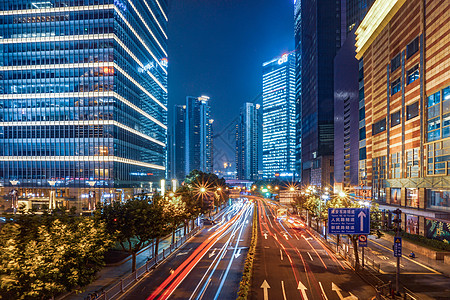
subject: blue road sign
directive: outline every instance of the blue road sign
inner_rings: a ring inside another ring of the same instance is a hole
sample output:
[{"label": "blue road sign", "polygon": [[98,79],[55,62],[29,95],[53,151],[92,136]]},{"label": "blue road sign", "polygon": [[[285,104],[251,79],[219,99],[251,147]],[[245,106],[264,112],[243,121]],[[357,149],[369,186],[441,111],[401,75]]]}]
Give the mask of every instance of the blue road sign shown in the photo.
[{"label": "blue road sign", "polygon": [[402,255],[402,238],[400,237],[394,237],[394,244],[393,248],[394,252],[394,257],[401,257]]},{"label": "blue road sign", "polygon": [[368,208],[328,208],[328,229],[330,234],[370,234],[370,212]]},{"label": "blue road sign", "polygon": [[367,247],[368,242],[367,241],[367,235],[359,235],[358,237],[358,241],[359,247]]}]

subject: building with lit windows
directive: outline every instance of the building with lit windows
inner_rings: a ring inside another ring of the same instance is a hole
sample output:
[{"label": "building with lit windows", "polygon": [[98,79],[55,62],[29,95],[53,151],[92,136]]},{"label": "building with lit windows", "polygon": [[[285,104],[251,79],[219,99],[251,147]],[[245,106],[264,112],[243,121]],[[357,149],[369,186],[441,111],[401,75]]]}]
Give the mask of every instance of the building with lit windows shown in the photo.
[{"label": "building with lit windows", "polygon": [[185,137],[185,174],[189,174],[190,171],[197,170],[209,173],[213,173],[213,151],[212,128],[213,120],[211,117],[210,105],[209,104],[210,98],[206,96],[194,97],[189,96],[186,98]]},{"label": "building with lit windows", "polygon": [[364,94],[367,158],[360,161],[361,184],[368,185],[372,188],[373,199],[380,203],[387,225],[391,223],[393,209],[402,209],[401,226],[406,232],[423,235],[429,238],[450,241],[450,49],[447,42],[449,37],[448,26],[443,26],[450,23],[450,2],[434,0],[427,1],[413,0],[376,0],[357,30],[357,58],[363,60],[364,68]]},{"label": "building with lit windows", "polygon": [[260,105],[252,103],[245,103],[243,107],[241,108],[238,123],[236,127],[236,176],[238,180],[249,180],[254,181],[258,180],[259,162],[260,156],[259,147],[260,131]]},{"label": "building with lit windows", "polygon": [[167,0],[127,1],[116,0],[84,1],[58,0],[0,0],[0,133],[0,182],[3,195],[17,189],[20,201],[36,203],[44,202],[53,195],[58,205],[75,206],[80,210],[93,210],[97,201],[125,200],[136,193],[151,191],[153,184],[164,178],[166,161],[167,115]]},{"label": "building with lit windows", "polygon": [[274,59],[263,64],[263,178],[268,179],[278,178],[292,180],[295,172],[295,148],[296,126],[295,87],[295,53],[289,53]]}]

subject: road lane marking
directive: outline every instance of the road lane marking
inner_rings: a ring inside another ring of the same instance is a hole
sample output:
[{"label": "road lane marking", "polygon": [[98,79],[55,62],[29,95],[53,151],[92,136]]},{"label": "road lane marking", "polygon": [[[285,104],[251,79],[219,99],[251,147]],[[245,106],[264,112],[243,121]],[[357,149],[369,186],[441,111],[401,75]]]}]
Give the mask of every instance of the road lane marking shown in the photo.
[{"label": "road lane marking", "polygon": [[325,300],[328,300],[326,293],[325,293],[322,285],[320,281],[319,284],[319,285]]},{"label": "road lane marking", "polygon": [[299,240],[298,236],[295,234],[293,235],[295,236],[297,240]]},{"label": "road lane marking", "polygon": [[280,251],[281,260],[283,260],[283,254],[281,248]]},{"label": "road lane marking", "polygon": [[268,300],[268,290],[270,287],[266,280],[264,280],[260,288],[264,289],[263,290],[264,296],[264,300]]},{"label": "road lane marking", "polygon": [[287,300],[286,293],[285,292],[284,281],[281,281],[282,289],[283,296],[284,300]]},{"label": "road lane marking", "polygon": [[307,253],[309,256],[311,260],[312,262],[313,260],[313,259],[310,253],[308,251]]},{"label": "road lane marking", "polygon": [[[443,274],[431,268],[416,261],[404,255],[402,257],[407,259],[414,263],[423,267],[431,271],[436,274]],[[392,252],[392,249],[390,249],[387,247],[372,240],[371,241],[371,242],[376,244],[383,248],[387,249],[390,252]]]}]

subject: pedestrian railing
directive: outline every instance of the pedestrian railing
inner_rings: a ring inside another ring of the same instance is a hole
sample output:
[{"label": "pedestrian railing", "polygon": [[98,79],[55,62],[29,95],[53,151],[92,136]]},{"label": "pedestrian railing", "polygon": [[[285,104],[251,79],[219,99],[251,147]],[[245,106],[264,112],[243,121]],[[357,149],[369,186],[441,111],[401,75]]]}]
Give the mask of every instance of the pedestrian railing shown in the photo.
[{"label": "pedestrian railing", "polygon": [[108,289],[109,290],[103,291],[99,296],[90,297],[90,299],[103,300],[110,300],[123,293],[143,276],[159,263],[169,256],[170,254],[184,244],[188,240],[197,233],[198,233],[201,227],[197,227],[185,235],[165,249],[161,253],[150,259],[144,265],[140,267],[130,274],[122,278],[115,284]]},{"label": "pedestrian railing", "polygon": [[392,282],[390,281],[385,284],[375,286],[376,292],[376,299],[379,300],[390,299],[389,296],[391,296],[392,292]]},{"label": "pedestrian railing", "polygon": [[409,300],[419,300],[420,298],[420,297],[405,287],[404,288],[404,298],[402,299]]}]

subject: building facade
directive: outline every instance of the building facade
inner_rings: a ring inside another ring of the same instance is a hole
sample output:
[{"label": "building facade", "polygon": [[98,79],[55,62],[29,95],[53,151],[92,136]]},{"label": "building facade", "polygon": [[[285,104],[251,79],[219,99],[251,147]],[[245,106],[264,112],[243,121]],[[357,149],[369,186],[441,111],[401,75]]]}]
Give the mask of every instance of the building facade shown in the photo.
[{"label": "building facade", "polygon": [[96,2],[60,0],[39,1],[19,0],[1,0],[0,5],[1,64],[0,71],[0,177],[3,193],[8,193],[12,189],[18,190],[21,198],[28,199],[49,197],[50,189],[56,194],[57,201],[80,209],[89,209],[87,202],[127,198],[138,192],[150,191],[152,184],[164,177],[166,160],[167,118],[167,0],[156,0],[127,2],[107,0],[101,0]]},{"label": "building facade", "polygon": [[187,174],[193,170],[198,170],[209,173],[213,173],[213,152],[212,129],[213,120],[211,116],[210,108],[209,104],[210,98],[206,96],[196,97],[187,96],[186,100],[185,145],[185,174]]},{"label": "building facade", "polygon": [[399,0],[395,1],[377,0],[374,4],[357,30],[357,58],[363,60],[364,68],[364,93],[367,158],[360,161],[361,184],[368,185],[372,188],[373,198],[380,203],[380,208],[384,210],[387,224],[391,222],[391,211],[399,207],[402,211],[402,228],[408,232],[448,241],[450,237],[450,155],[450,55],[450,49],[447,42],[449,35],[448,26],[450,19],[450,3],[446,1]]},{"label": "building facade", "polygon": [[295,154],[295,181],[301,181],[301,173],[302,169],[301,160],[301,152],[302,146],[301,142],[302,132],[302,125],[301,118],[302,114],[301,97],[301,61],[302,57],[301,52],[301,23],[302,18],[301,11],[301,0],[296,0],[294,3],[294,29],[295,51],[296,60],[295,69],[295,94],[296,116],[296,139],[295,143],[296,147]]},{"label": "building facade", "polygon": [[333,186],[333,182],[334,118],[333,106],[334,98],[334,85],[333,81],[334,75],[333,60],[341,44],[341,1],[329,0],[320,0],[316,1],[301,1],[301,8],[301,125],[301,147],[302,185],[310,184],[321,187]]},{"label": "building facade", "polygon": [[181,181],[185,178],[186,174],[186,109],[186,105],[175,105],[174,107],[172,125],[170,138],[171,142],[170,157],[169,159],[170,163],[170,179],[176,179]]},{"label": "building facade", "polygon": [[246,102],[241,109],[239,119],[236,128],[236,176],[238,180],[247,180],[256,181],[258,177],[260,153],[259,150],[259,142],[260,136],[259,132],[260,124],[260,105]]},{"label": "building facade", "polygon": [[293,180],[295,172],[295,148],[296,126],[295,89],[295,53],[290,53],[274,59],[263,64],[263,178],[268,179],[279,178]]}]

